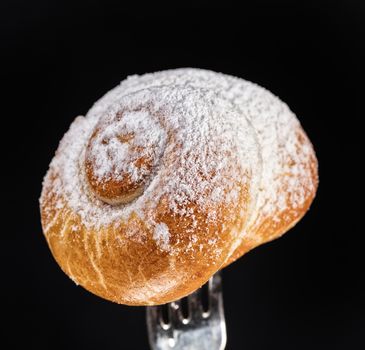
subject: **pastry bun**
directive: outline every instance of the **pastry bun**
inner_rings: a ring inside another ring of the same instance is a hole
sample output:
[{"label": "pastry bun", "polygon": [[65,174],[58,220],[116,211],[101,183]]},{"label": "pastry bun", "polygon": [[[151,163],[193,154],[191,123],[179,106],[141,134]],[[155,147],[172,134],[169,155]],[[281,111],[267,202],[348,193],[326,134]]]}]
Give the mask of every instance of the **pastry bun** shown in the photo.
[{"label": "pastry bun", "polygon": [[189,294],[204,284],[216,271],[229,264],[253,248],[282,235],[304,215],[314,198],[317,186],[317,161],[311,144],[295,116],[284,103],[265,89],[245,80],[209,71],[196,69],[177,69],[139,76],[131,76],[95,103],[86,116],[77,117],[62,140],[45,178],[40,202],[43,231],[53,255],[64,272],[73,280],[95,294],[118,303],[132,305],[154,305],[173,301]]}]

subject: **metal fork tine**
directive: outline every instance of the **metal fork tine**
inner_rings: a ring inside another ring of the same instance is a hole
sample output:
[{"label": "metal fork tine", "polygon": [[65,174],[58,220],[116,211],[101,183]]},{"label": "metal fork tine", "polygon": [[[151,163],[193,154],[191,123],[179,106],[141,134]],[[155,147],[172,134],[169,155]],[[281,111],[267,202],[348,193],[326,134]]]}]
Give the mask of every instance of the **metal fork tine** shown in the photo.
[{"label": "metal fork tine", "polygon": [[203,310],[201,299],[200,290],[197,290],[191,294],[187,297],[188,299],[189,319],[198,319],[202,318]]},{"label": "metal fork tine", "polygon": [[159,339],[166,339],[166,342],[164,342],[164,348],[170,349],[169,340],[171,338],[173,338],[173,332],[174,330],[170,323],[167,325],[164,324],[162,314],[162,306],[148,306],[146,316],[149,342],[153,350],[160,350],[161,348],[159,344]]},{"label": "metal fork tine", "polygon": [[223,313],[223,307],[222,286],[222,279],[220,274],[219,272],[214,275],[211,278],[208,283],[209,297],[209,313],[214,313],[216,312]]},{"label": "metal fork tine", "polygon": [[158,334],[159,334],[163,331],[160,319],[158,307],[154,306],[148,306],[146,310],[147,327],[148,331],[149,340],[150,344],[152,344],[156,343]]},{"label": "metal fork tine", "polygon": [[[150,306],[148,307],[147,308],[147,321],[152,321],[159,324],[159,322],[155,322],[159,320],[158,309],[158,307],[154,306]],[[153,324],[154,326],[156,325],[154,324]]]},{"label": "metal fork tine", "polygon": [[174,328],[176,325],[181,323],[183,319],[183,316],[181,310],[181,304],[180,300],[178,300],[173,302],[168,305],[169,318],[171,326]]}]

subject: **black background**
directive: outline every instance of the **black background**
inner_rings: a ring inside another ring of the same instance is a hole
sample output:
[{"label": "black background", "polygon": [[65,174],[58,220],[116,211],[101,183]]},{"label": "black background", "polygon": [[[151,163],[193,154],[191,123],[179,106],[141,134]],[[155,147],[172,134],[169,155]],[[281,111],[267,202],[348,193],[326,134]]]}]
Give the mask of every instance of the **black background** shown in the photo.
[{"label": "black background", "polygon": [[128,75],[186,66],[205,68],[239,76],[268,88],[286,102],[297,115],[314,144],[320,164],[320,185],[317,197],[305,218],[283,238],[258,248],[224,270],[224,293],[228,335],[227,349],[261,350],[266,349],[364,349],[365,309],[364,305],[362,236],[361,191],[363,157],[361,153],[364,92],[363,84],[365,3],[350,1],[250,1],[237,8],[225,1],[219,7],[207,1],[161,7],[151,3],[147,8],[141,2],[131,8],[121,1],[2,1],[0,5],[1,27],[1,84],[3,88],[1,107],[2,191],[4,202],[1,239],[2,274],[1,279],[1,316],[6,325],[0,346],[7,349],[18,348],[24,341],[28,349],[148,349],[143,308],[120,306],[103,300],[74,285],[61,271],[53,259],[42,235],[38,205],[42,179],[59,141],[75,116],[86,113],[94,101]]}]

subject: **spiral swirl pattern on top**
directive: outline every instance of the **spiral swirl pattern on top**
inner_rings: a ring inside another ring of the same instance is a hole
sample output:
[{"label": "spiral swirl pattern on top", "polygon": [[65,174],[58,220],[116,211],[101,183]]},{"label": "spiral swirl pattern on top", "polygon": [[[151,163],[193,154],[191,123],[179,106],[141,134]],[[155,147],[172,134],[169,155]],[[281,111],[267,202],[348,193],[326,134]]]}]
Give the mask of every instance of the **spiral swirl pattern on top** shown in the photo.
[{"label": "spiral swirl pattern on top", "polygon": [[299,123],[286,105],[267,91],[251,83],[236,78],[202,70],[182,69],[140,76],[134,76],[126,80],[96,103],[85,117],[78,117],[64,137],[45,179],[41,200],[42,222],[46,237],[56,259],[67,274],[89,290],[110,300],[135,305],[157,304],[177,299],[199,287],[220,267],[231,262],[253,247],[282,234],[302,216],[313,199],[317,183],[316,162],[313,150]]},{"label": "spiral swirl pattern on top", "polygon": [[152,174],[158,163],[164,149],[167,134],[162,128],[157,116],[153,116],[149,109],[141,109],[132,111],[120,110],[114,115],[107,115],[102,117],[95,128],[87,146],[85,158],[86,176],[91,187],[97,197],[109,204],[118,204],[130,202],[143,192],[145,186],[151,179]]}]

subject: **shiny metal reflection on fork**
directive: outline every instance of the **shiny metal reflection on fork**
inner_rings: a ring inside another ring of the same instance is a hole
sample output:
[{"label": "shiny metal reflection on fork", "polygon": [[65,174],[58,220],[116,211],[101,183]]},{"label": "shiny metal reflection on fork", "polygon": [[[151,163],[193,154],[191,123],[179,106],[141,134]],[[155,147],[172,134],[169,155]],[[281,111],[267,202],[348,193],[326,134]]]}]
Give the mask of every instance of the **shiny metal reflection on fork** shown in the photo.
[{"label": "shiny metal reflection on fork", "polygon": [[193,350],[197,349],[202,350],[224,350],[226,343],[226,327],[224,315],[222,289],[222,283],[221,274],[218,272],[208,281],[206,285],[185,298],[162,306],[148,306],[146,316],[149,341],[152,350]]}]

